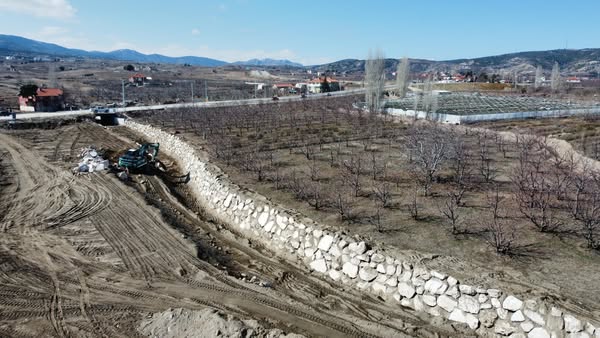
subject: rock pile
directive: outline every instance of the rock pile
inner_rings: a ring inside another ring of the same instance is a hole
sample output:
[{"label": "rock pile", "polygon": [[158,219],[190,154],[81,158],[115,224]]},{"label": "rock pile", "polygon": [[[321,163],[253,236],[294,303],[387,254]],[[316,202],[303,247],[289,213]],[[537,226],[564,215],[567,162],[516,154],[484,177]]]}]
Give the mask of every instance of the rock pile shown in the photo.
[{"label": "rock pile", "polygon": [[91,146],[86,148],[81,149],[80,154],[81,161],[76,168],[73,169],[74,172],[91,172],[104,170],[109,168],[109,161],[101,157],[95,147]]},{"label": "rock pile", "polygon": [[274,250],[288,254],[301,260],[313,270],[341,284],[348,285],[398,301],[400,305],[467,325],[472,329],[504,336],[557,337],[571,335],[600,338],[599,324],[589,322],[566,313],[557,307],[539,300],[530,299],[524,300],[496,289],[461,284],[458,280],[441,272],[428,270],[383,254],[372,248],[365,242],[332,231],[305,218],[300,219],[295,213],[272,204],[259,196],[252,196],[225,179],[217,168],[210,168],[198,158],[190,146],[176,137],[153,127],[127,121],[126,125],[154,140],[158,141],[166,152],[178,161],[184,170],[191,173],[189,185],[204,206],[217,217]]}]

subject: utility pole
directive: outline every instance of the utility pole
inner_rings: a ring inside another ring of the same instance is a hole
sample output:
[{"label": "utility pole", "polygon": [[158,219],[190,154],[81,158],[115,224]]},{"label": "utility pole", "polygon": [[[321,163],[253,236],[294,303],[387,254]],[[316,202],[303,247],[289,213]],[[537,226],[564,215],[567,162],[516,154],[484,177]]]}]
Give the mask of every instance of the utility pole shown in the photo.
[{"label": "utility pole", "polygon": [[207,82],[205,79],[204,84],[204,90],[205,102],[208,102],[208,95],[207,86]]},{"label": "utility pole", "polygon": [[125,80],[122,79],[121,81],[122,83],[122,107],[125,108]]},{"label": "utility pole", "polygon": [[191,84],[191,102],[194,103],[194,82],[192,79]]}]

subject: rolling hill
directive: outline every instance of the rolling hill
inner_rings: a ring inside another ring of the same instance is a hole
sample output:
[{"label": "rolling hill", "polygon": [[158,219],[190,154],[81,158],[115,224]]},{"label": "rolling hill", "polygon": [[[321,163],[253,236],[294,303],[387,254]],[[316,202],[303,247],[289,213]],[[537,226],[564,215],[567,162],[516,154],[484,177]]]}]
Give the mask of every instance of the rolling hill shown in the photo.
[{"label": "rolling hill", "polygon": [[210,58],[193,56],[172,57],[156,54],[143,54],[133,50],[125,49],[108,52],[94,51],[87,51],[79,49],[72,49],[63,47],[55,44],[42,42],[12,35],[0,35],[0,51],[5,54],[9,53],[20,53],[37,54],[49,56],[78,57],[100,59],[120,60],[147,63],[161,63],[184,64],[212,67],[228,64],[226,62]]}]

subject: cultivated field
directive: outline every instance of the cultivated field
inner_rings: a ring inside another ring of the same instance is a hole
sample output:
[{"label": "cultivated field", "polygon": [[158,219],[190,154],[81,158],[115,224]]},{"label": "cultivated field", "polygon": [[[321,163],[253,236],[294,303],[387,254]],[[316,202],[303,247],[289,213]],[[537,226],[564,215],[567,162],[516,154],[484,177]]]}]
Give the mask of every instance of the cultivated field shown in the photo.
[{"label": "cultivated field", "polygon": [[[446,271],[475,284],[499,284],[508,289],[536,293],[543,290],[568,307],[575,302],[598,316],[599,284],[598,227],[585,221],[598,216],[593,212],[599,187],[591,173],[576,170],[578,164],[563,158],[543,140],[520,136],[507,136],[475,129],[398,121],[385,117],[373,117],[352,108],[353,97],[265,106],[136,113],[138,119],[177,134],[200,150],[208,150],[211,159],[227,172],[233,181],[298,210],[317,220],[369,238],[412,260],[422,262],[431,268]],[[578,191],[581,181],[586,188]]]},{"label": "cultivated field", "polygon": [[[462,335],[459,328],[429,321],[390,303],[330,284],[314,277],[303,267],[281,260],[270,252],[229,231],[219,223],[207,218],[189,196],[185,186],[176,183],[181,174],[168,158],[160,157],[170,170],[166,176],[136,175],[131,183],[120,182],[113,173],[105,172],[76,176],[71,173],[81,148],[94,145],[112,159],[125,149],[132,147],[140,137],[121,127],[108,129],[89,122],[65,123],[38,122],[30,125],[20,125],[21,130],[0,130],[0,318],[0,337],[76,336],[141,337],[138,326],[143,325],[145,333],[166,331],[170,324],[176,330],[186,330],[181,310],[168,310],[172,308],[185,308],[186,316],[211,319],[204,327],[216,328],[227,314],[243,320],[255,319],[254,337],[270,336],[274,329],[311,336],[341,337]],[[207,308],[217,309],[223,314],[214,320],[214,312],[205,312]],[[190,327],[198,327],[198,323],[189,322]],[[203,310],[193,314],[189,310]]]},{"label": "cultivated field", "polygon": [[478,123],[473,126],[480,127],[498,131],[514,131],[523,134],[528,134],[537,135],[543,137],[549,137],[564,140],[568,142],[579,152],[587,156],[596,160],[600,160],[600,117],[596,115],[589,115],[587,116],[551,119],[521,120],[497,121],[492,122]]}]

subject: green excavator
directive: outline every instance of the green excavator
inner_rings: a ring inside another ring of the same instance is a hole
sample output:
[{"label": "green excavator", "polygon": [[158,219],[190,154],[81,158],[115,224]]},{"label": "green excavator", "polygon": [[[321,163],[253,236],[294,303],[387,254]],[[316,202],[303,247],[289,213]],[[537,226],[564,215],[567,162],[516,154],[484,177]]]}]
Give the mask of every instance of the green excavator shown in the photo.
[{"label": "green excavator", "polygon": [[119,167],[132,171],[137,171],[146,170],[153,167],[163,171],[164,167],[160,161],[156,158],[158,154],[160,145],[159,143],[148,143],[140,145],[137,149],[129,149],[126,153],[119,157],[118,162]]}]

